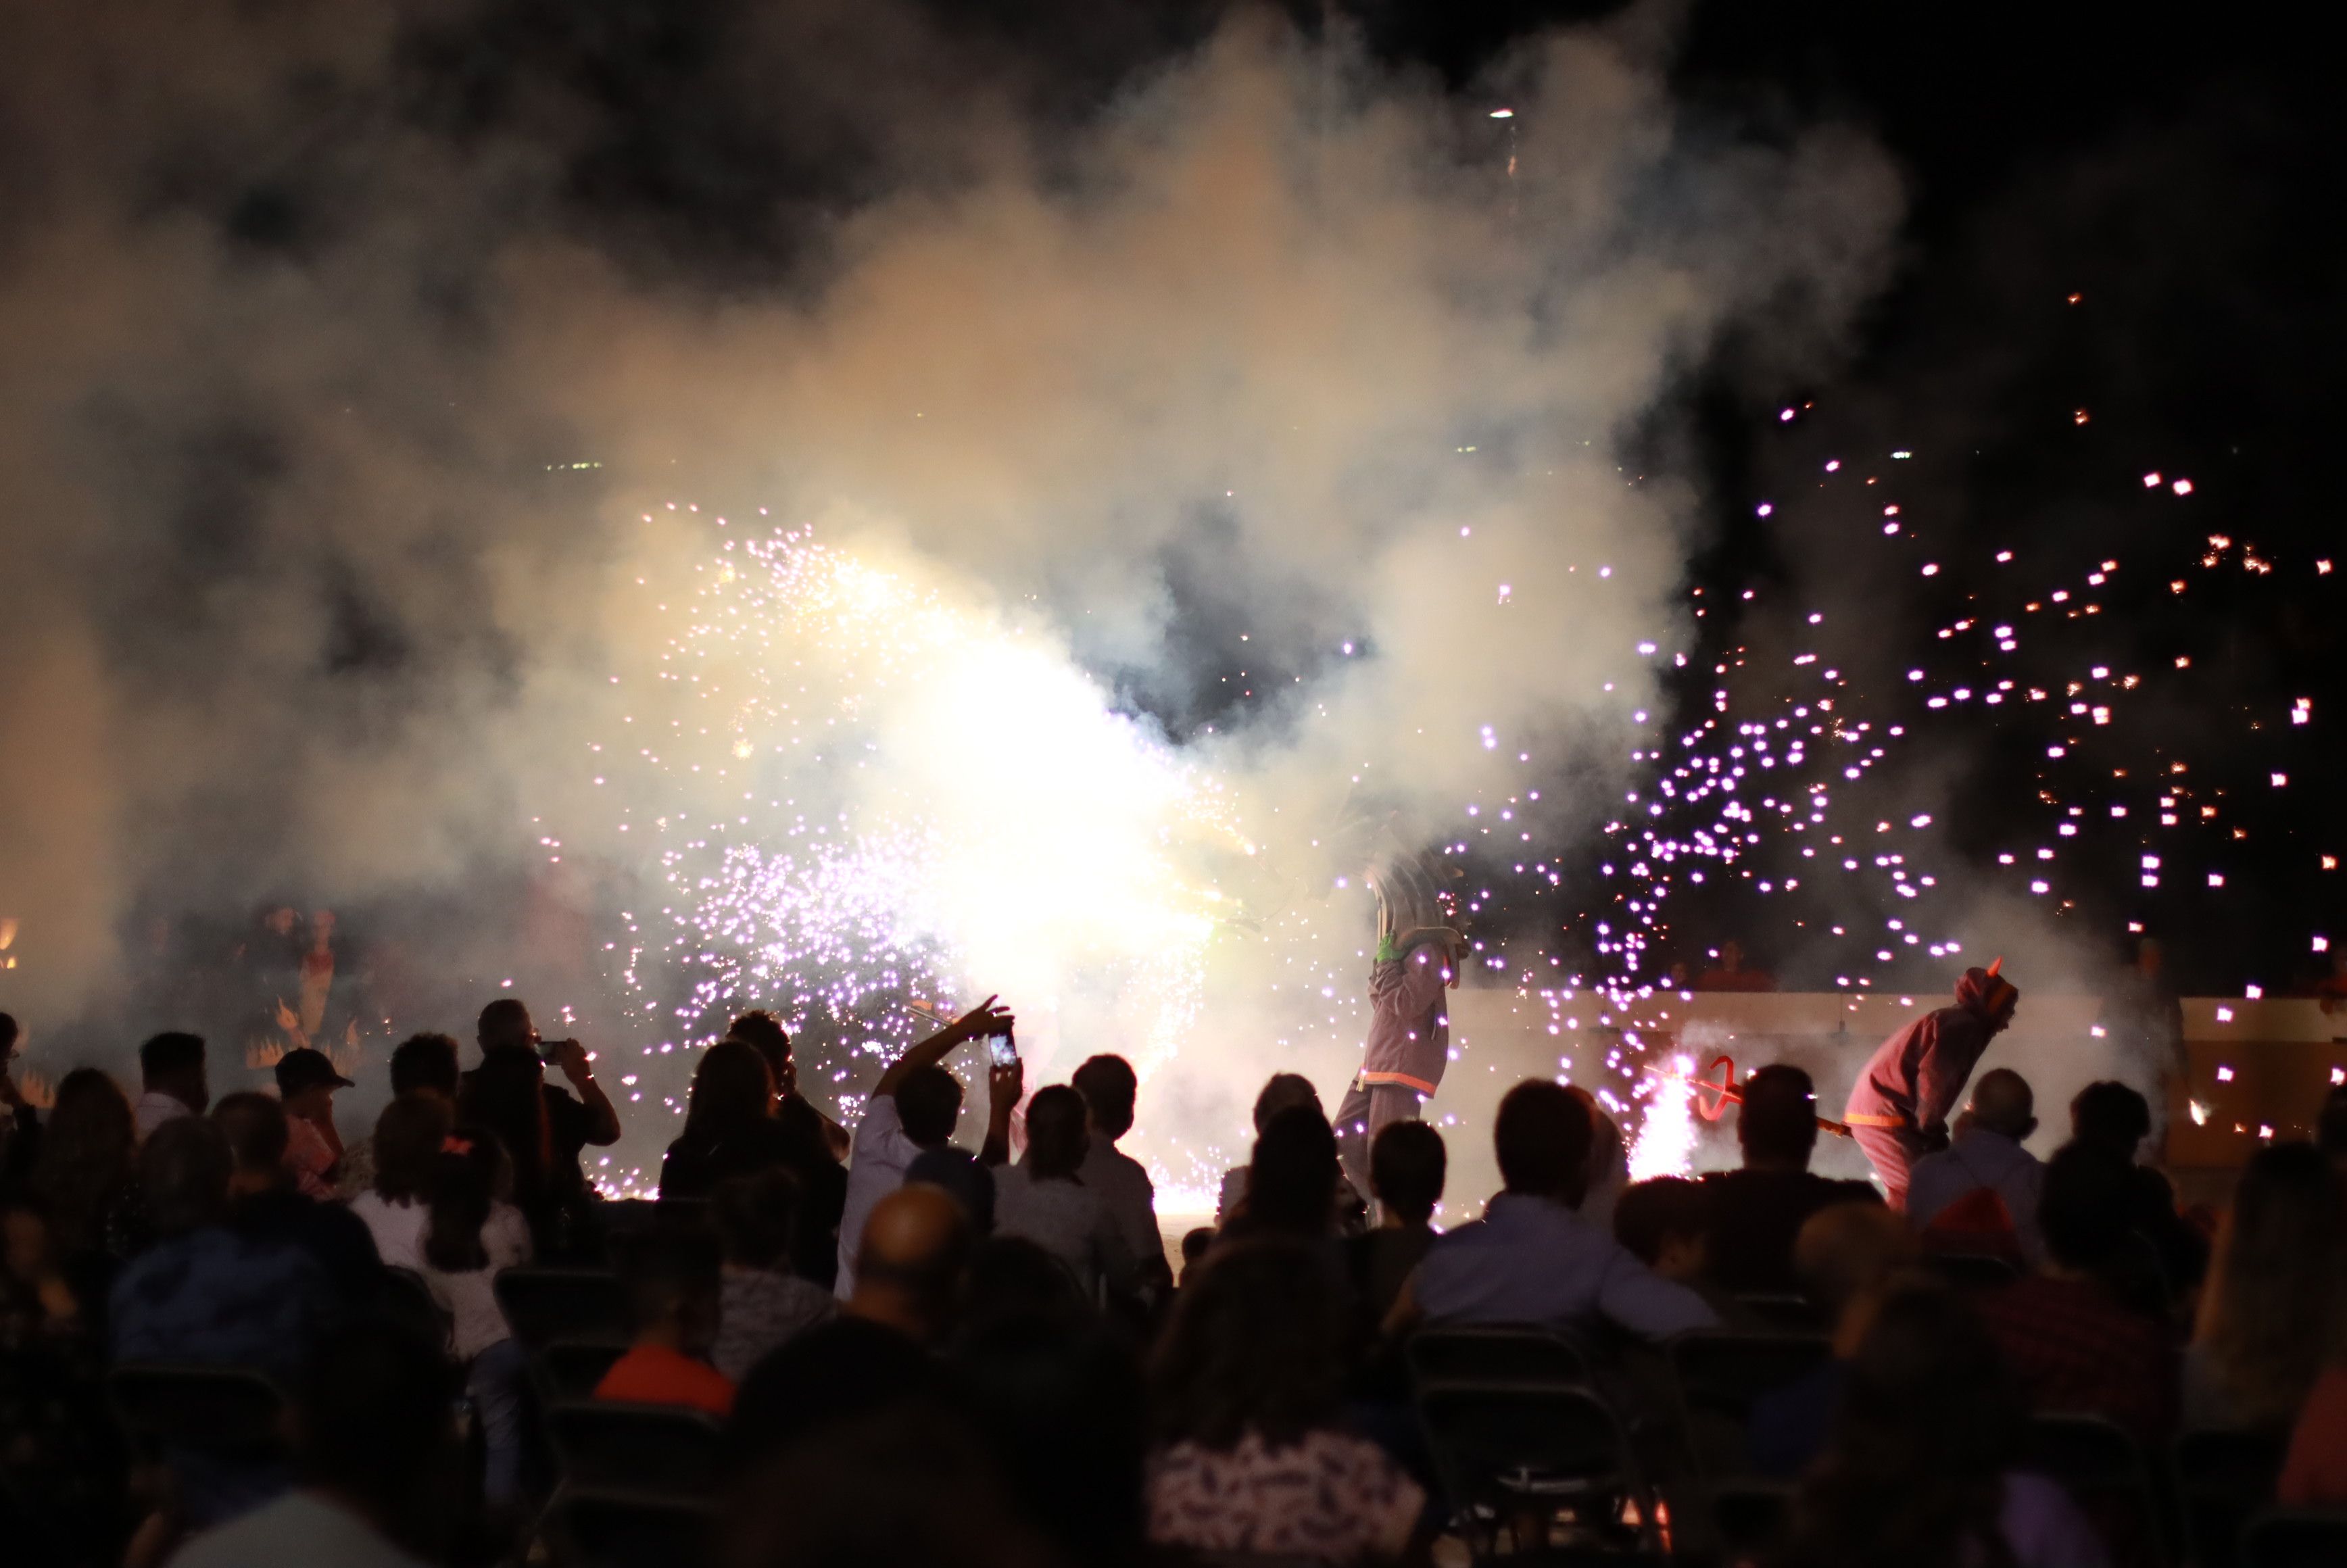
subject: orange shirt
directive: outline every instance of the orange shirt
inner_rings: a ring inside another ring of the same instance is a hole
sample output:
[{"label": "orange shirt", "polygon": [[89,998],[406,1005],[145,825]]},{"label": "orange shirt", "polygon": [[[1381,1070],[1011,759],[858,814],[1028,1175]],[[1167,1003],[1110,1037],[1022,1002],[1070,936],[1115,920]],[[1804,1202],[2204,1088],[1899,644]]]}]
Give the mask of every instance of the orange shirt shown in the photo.
[{"label": "orange shirt", "polygon": [[2321,1372],[2295,1424],[2278,1488],[2278,1501],[2288,1507],[2334,1506],[2347,1502],[2347,1368],[2332,1366]]},{"label": "orange shirt", "polygon": [[641,1403],[679,1405],[697,1409],[722,1419],[729,1413],[734,1398],[734,1384],[708,1364],[660,1346],[637,1346],[612,1365],[594,1391],[599,1399]]}]

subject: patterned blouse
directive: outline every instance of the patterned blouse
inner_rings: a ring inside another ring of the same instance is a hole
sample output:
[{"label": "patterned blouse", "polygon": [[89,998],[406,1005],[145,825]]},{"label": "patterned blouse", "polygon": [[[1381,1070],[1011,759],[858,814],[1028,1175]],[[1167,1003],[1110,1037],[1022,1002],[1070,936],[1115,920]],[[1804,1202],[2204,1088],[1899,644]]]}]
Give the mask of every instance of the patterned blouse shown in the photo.
[{"label": "patterned blouse", "polygon": [[1156,1450],[1148,1460],[1147,1498],[1150,1539],[1157,1544],[1208,1552],[1309,1557],[1339,1563],[1399,1558],[1409,1541],[1425,1501],[1421,1489],[1375,1444],[1337,1432],[1319,1430],[1292,1446],[1273,1450],[1251,1431],[1232,1450],[1218,1451],[1187,1440]]}]

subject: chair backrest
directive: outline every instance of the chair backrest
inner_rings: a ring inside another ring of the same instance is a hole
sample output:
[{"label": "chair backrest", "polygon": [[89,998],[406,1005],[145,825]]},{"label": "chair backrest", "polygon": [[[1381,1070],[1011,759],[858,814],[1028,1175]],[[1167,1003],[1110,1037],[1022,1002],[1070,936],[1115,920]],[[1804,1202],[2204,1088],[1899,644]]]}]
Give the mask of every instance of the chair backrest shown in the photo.
[{"label": "chair backrest", "polygon": [[2347,1560],[2347,1510],[2271,1510],[2254,1517],[2242,1532],[2238,1560],[2242,1568],[2336,1568]]},{"label": "chair backrest", "polygon": [[280,1454],[286,1447],[285,1416],[288,1403],[282,1389],[266,1375],[253,1369],[194,1365],[135,1363],[119,1366],[108,1374],[108,1396],[118,1419],[132,1435],[177,1449],[246,1456]]},{"label": "chair backrest", "polygon": [[[1416,1401],[1427,1441],[1453,1514],[1487,1511],[1502,1518],[1527,1510],[1571,1509],[1578,1525],[1602,1532],[1619,1529],[1625,1501],[1634,1505],[1637,1521],[1651,1521],[1655,1511],[1639,1475],[1626,1434],[1612,1409],[1588,1389],[1555,1383],[1481,1380],[1433,1380],[1419,1385]],[[1646,1527],[1626,1527],[1635,1535]]]},{"label": "chair backrest", "polygon": [[2057,1480],[2102,1530],[2116,1559],[2166,1561],[2170,1532],[2151,1469],[2137,1440],[2128,1430],[2103,1417],[2079,1413],[2039,1413],[2024,1423],[2021,1467]]},{"label": "chair backrest", "polygon": [[628,1331],[625,1295],[615,1275],[606,1270],[549,1267],[514,1267],[497,1273],[492,1286],[509,1327],[524,1346],[535,1348],[560,1339],[624,1343]]},{"label": "chair backrest", "polygon": [[2272,1501],[2286,1448],[2286,1436],[2282,1432],[2206,1430],[2180,1433],[2173,1445],[2172,1457],[2188,1557],[2200,1568],[2231,1568],[2244,1523]]},{"label": "chair backrest", "polygon": [[719,1425],[711,1416],[685,1407],[590,1400],[565,1400],[549,1407],[547,1423],[566,1481],[572,1486],[683,1497],[706,1496],[713,1487],[719,1455]]},{"label": "chair backrest", "polygon": [[619,1344],[564,1340],[548,1344],[529,1355],[533,1378],[543,1403],[549,1405],[557,1401],[591,1399],[606,1373],[628,1348]]},{"label": "chair backrest", "polygon": [[553,1512],[558,1561],[575,1568],[672,1568],[708,1562],[716,1513],[715,1504],[707,1499],[641,1490],[569,1486],[558,1494]]},{"label": "chair backrest", "polygon": [[1403,1354],[1415,1383],[1421,1386],[1433,1381],[1507,1381],[1583,1385],[1591,1381],[1589,1358],[1581,1346],[1563,1331],[1530,1327],[1453,1327],[1419,1329],[1406,1341]]},{"label": "chair backrest", "polygon": [[1922,1264],[1959,1291],[1989,1291],[2014,1283],[2020,1277],[2017,1268],[2004,1258],[1983,1254],[1941,1252],[1925,1256]]}]

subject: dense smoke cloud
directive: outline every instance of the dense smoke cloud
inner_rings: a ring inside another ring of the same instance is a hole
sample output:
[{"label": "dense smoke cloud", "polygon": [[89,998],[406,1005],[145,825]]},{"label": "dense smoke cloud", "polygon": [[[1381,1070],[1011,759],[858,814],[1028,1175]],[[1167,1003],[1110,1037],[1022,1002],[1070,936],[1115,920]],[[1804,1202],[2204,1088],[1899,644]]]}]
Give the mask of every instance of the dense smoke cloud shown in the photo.
[{"label": "dense smoke cloud", "polygon": [[[1882,273],[1899,193],[1885,159],[1830,127],[1763,145],[1684,118],[1666,96],[1650,21],[1533,41],[1497,73],[1514,118],[1251,15],[1135,71],[1080,113],[1029,90],[1046,72],[888,6],[733,26],[698,108],[788,172],[667,220],[623,154],[659,106],[511,66],[534,46],[504,8],[143,11],[102,6],[3,23],[10,236],[0,254],[0,471],[11,513],[0,543],[0,912],[23,919],[10,1005],[54,1014],[106,978],[131,914],[231,906],[296,887],[323,901],[416,893],[451,900],[543,859],[532,823],[559,817],[606,863],[644,852],[615,830],[629,807],[589,792],[580,736],[665,715],[611,675],[648,670],[667,637],[637,592],[712,547],[667,527],[670,501],[794,525],[928,583],[958,614],[1012,619],[1227,783],[1245,829],[1302,886],[1340,871],[1312,851],[1358,779],[1430,825],[1613,755],[1679,633],[1665,603],[1698,525],[1688,478],[1624,465],[1727,331],[1769,364],[1821,365]],[[1608,809],[1594,788],[1543,816],[1543,835],[1585,830]],[[1251,702],[1198,705],[1194,687],[1239,669],[1264,686]],[[482,933],[509,933],[511,909],[471,909]]]}]

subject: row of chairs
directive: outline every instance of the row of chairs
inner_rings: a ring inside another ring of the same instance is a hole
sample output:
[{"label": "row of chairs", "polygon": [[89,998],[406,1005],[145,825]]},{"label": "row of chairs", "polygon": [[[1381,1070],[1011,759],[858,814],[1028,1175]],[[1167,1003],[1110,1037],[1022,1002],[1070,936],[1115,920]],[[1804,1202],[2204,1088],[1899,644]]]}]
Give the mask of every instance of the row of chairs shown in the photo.
[{"label": "row of chairs", "polygon": [[[1642,1472],[1637,1437],[1603,1392],[1609,1369],[1572,1335],[1537,1329],[1457,1328],[1422,1331],[1406,1348],[1422,1430],[1458,1525],[1480,1563],[1496,1553],[1504,1533],[1522,1545],[1539,1505],[1554,1502],[1573,1551],[1654,1552],[1665,1544],[1655,1522],[1669,1502]],[[2128,1430],[2097,1416],[2044,1414],[2026,1424],[2024,1467],[2058,1478],[2098,1522],[2125,1542],[2129,1560],[2209,1568],[2262,1568],[2310,1560],[2347,1565],[2347,1517],[2270,1509],[2282,1453],[2277,1438],[2227,1430],[2184,1433],[2160,1468]],[[1709,1528],[1708,1550],[1727,1561],[1759,1556],[1784,1538],[1792,1488],[1744,1473],[1743,1434],[1756,1400],[1814,1370],[1831,1352],[1822,1335],[1706,1330],[1676,1337],[1665,1349],[1697,1497]],[[1692,1540],[1683,1513],[1672,1544],[1684,1555]]]}]

